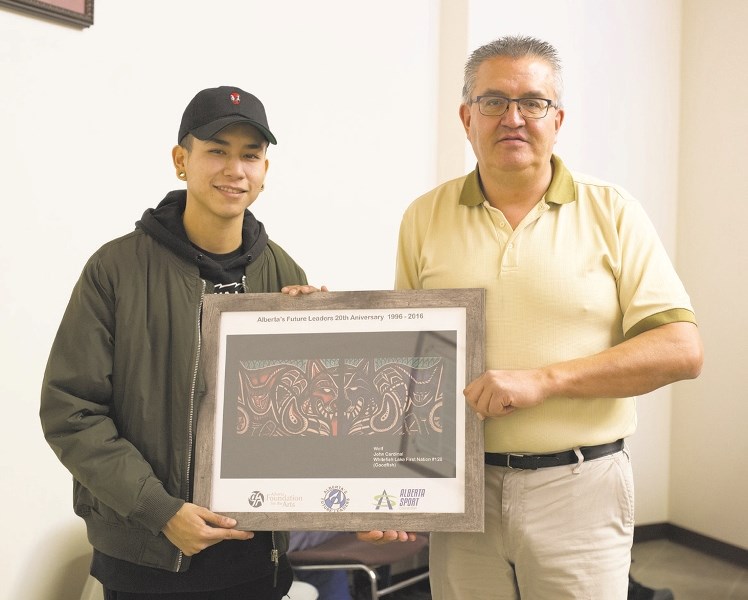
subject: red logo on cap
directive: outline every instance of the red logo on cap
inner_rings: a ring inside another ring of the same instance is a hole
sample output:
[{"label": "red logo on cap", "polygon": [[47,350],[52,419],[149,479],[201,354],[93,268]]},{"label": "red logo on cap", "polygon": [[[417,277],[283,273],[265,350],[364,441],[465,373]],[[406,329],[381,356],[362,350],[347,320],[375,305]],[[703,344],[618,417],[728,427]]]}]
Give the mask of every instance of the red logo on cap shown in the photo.
[{"label": "red logo on cap", "polygon": [[233,104],[236,105],[240,104],[240,94],[236,92],[232,92],[230,95],[230,99]]}]

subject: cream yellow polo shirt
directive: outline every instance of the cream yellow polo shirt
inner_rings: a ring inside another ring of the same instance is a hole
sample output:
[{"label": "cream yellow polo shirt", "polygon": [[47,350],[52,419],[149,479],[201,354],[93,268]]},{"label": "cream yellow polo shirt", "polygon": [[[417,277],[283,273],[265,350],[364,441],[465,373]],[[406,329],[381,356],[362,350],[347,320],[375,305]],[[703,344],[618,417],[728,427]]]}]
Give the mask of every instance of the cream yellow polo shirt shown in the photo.
[{"label": "cream yellow polo shirt", "polygon": [[[396,276],[396,289],[484,288],[486,292],[486,369],[532,368],[598,353],[634,335],[663,324],[679,321],[695,322],[690,300],[653,226],[640,204],[619,187],[569,172],[557,156],[552,157],[553,179],[544,197],[513,231],[500,211],[490,206],[480,188],[478,171],[443,184],[413,202],[405,212],[400,229]],[[635,398],[608,399],[551,398],[538,406],[485,421],[485,447],[489,452],[545,453],[610,442],[634,433],[636,426]]]}]

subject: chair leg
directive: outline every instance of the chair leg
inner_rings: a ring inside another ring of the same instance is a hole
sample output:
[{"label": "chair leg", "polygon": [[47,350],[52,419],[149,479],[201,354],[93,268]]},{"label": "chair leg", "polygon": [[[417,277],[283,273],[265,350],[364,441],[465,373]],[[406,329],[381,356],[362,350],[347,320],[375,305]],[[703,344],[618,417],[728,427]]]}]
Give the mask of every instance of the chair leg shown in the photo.
[{"label": "chair leg", "polygon": [[378,586],[377,581],[377,574],[375,570],[370,568],[366,567],[365,571],[366,570],[369,576],[371,588],[371,600],[378,600],[379,596]]}]

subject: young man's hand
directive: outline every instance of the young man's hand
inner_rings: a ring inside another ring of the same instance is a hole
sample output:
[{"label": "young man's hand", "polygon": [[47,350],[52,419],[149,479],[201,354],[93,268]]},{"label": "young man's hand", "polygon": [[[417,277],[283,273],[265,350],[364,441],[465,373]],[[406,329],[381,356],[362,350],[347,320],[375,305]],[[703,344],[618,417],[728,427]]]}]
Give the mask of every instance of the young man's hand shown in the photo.
[{"label": "young man's hand", "polygon": [[241,540],[247,540],[254,537],[254,532],[233,529],[237,523],[234,519],[214,513],[206,508],[186,502],[175,515],[170,519],[162,530],[166,537],[187,556],[191,556],[200,552],[206,548],[224,540],[232,539]]}]

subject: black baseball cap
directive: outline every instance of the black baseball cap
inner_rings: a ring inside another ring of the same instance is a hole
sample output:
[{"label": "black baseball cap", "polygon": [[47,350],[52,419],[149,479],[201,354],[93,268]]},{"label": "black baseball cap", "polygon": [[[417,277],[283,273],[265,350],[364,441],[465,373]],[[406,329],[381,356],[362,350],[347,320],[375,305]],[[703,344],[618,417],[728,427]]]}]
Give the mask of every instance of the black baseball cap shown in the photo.
[{"label": "black baseball cap", "polygon": [[247,122],[257,128],[265,137],[269,143],[277,144],[276,139],[269,129],[264,106],[257,97],[236,87],[223,86],[201,90],[190,102],[183,113],[178,136],[179,144],[188,133],[201,140],[206,140],[211,138],[224,128],[238,122]]}]

